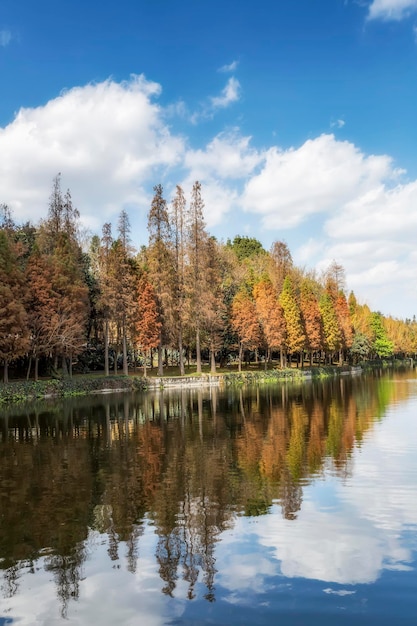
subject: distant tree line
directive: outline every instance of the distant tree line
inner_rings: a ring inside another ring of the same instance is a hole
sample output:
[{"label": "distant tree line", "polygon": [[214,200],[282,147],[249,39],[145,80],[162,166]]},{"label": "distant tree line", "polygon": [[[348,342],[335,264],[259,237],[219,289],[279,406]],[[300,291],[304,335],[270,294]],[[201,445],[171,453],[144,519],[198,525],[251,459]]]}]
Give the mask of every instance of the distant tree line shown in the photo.
[{"label": "distant tree line", "polygon": [[199,374],[204,360],[208,361],[212,372],[234,359],[240,370],[244,361],[262,359],[266,367],[274,359],[282,368],[289,364],[351,362],[395,356],[414,356],[417,344],[417,320],[398,320],[370,310],[366,304],[360,304],[352,292],[347,297],[344,268],[335,262],[321,275],[295,266],[285,241],[275,241],[268,253],[256,238],[241,235],[225,243],[217,241],[206,229],[201,184],[197,181],[193,186],[189,204],[180,185],[169,205],[164,197],[162,185],[156,185],[148,216],[148,244],[137,251],[132,247],[128,214],[123,210],[120,214],[115,234],[110,223],[103,224],[101,236],[93,235],[86,250],[81,244],[78,210],[74,207],[70,191],[61,192],[61,175],[54,179],[46,218],[35,226],[29,222],[17,226],[7,205],[0,205],[0,359],[3,369],[3,380],[7,383],[11,364],[15,375],[38,378],[40,374],[71,376],[74,363],[79,371],[102,370],[108,375],[119,368],[127,375],[130,368],[157,366],[159,375],[167,363],[175,363],[182,375],[192,359]]}]

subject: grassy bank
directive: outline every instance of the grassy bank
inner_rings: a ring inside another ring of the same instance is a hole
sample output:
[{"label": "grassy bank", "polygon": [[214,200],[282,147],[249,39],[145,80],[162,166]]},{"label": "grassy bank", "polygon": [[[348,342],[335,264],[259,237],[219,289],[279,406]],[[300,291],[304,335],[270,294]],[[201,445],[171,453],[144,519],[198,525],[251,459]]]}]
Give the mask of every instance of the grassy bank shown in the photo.
[{"label": "grassy bank", "polygon": [[139,374],[132,374],[128,376],[114,375],[107,377],[100,374],[90,374],[74,376],[73,378],[47,379],[36,381],[13,381],[7,384],[0,384],[0,406],[18,402],[51,397],[68,397],[115,391],[136,391],[168,387],[205,386],[211,384],[227,385],[225,386],[285,381],[290,380],[301,380],[313,377],[327,377],[351,372],[350,366],[328,366],[309,369],[271,369],[247,368],[241,372],[227,368],[220,370],[212,377],[206,368],[201,375],[196,373],[194,368],[190,368],[184,377],[179,376],[178,368],[166,368],[164,376],[160,377],[155,371],[147,372],[149,375],[145,378]]}]

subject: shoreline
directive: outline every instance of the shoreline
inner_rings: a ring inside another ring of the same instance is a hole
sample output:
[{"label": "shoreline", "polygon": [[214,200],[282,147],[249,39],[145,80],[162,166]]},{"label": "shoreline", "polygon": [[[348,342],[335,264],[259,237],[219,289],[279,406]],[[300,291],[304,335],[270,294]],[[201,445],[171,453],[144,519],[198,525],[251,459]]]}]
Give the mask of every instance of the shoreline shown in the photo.
[{"label": "shoreline", "polygon": [[160,389],[181,389],[235,386],[249,384],[262,384],[309,381],[315,378],[326,378],[340,376],[361,374],[364,369],[360,366],[325,366],[303,369],[294,368],[281,370],[250,370],[239,372],[228,372],[224,373],[181,376],[146,377],[133,375],[125,376],[96,377],[78,376],[71,378],[34,381],[13,381],[6,384],[0,384],[0,409],[16,403],[42,399],[60,398],[140,391],[154,391]]}]

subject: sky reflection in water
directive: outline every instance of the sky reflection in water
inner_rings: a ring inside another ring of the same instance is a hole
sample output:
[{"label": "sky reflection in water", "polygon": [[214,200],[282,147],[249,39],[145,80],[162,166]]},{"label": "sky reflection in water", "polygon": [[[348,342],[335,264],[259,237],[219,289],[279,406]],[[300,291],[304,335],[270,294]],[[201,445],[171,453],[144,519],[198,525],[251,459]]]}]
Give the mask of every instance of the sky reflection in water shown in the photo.
[{"label": "sky reflection in water", "polygon": [[[179,470],[195,471],[197,477],[184,482],[186,488],[177,492],[165,475],[171,466],[164,457],[155,494],[149,497],[153,507],[131,525],[128,540],[113,530],[117,504],[104,490],[84,504],[92,509],[87,539],[78,544],[79,563],[75,569],[63,566],[65,559],[49,546],[35,558],[10,561],[3,556],[0,601],[0,624],[73,624],[130,625],[195,624],[291,624],[368,623],[414,624],[417,620],[416,556],[417,552],[417,381],[408,374],[395,381],[382,379],[344,383],[336,412],[325,391],[313,396],[308,409],[297,394],[280,404],[275,398],[256,398],[256,402],[241,395],[218,399],[216,411],[206,396],[200,397],[193,436],[184,428],[195,447],[186,443],[178,453],[188,458]],[[286,509],[281,497],[284,489],[272,481],[278,474],[267,467],[271,457],[264,449],[273,442],[272,459],[278,454],[273,421],[284,437],[287,465],[277,472],[281,477],[291,469],[293,511]],[[216,469],[199,458],[203,441],[206,459],[217,448],[227,457],[223,471],[230,502],[207,502],[213,495],[203,474]],[[314,472],[301,471],[292,454],[298,449],[300,457],[307,461],[317,401],[326,414],[319,439],[324,454]],[[245,497],[252,505],[257,483],[260,491],[258,510],[265,501],[265,514],[243,516]],[[173,499],[177,512],[174,524],[163,518],[162,498]],[[35,445],[31,442],[7,439],[3,431],[0,462],[10,451],[9,446]],[[143,455],[146,462],[175,453],[178,442],[170,449],[165,441],[156,457]],[[273,410],[266,416],[265,405],[291,414],[291,424],[280,421]],[[339,424],[338,460],[328,452],[336,448],[331,422]],[[175,425],[154,417],[156,429],[175,429]],[[306,435],[305,446],[296,437],[298,419]],[[17,555],[20,537],[10,534],[8,548],[14,540]],[[137,449],[140,453],[153,442],[145,438]],[[247,435],[253,437],[254,452],[248,452]],[[348,431],[352,429],[352,446],[346,445]],[[14,480],[2,469],[3,482]],[[229,436],[231,449],[222,446]],[[118,446],[117,442],[107,440],[107,446]],[[221,504],[228,513],[217,513]],[[3,485],[2,504],[7,490]],[[348,424],[354,414],[356,423]]]}]

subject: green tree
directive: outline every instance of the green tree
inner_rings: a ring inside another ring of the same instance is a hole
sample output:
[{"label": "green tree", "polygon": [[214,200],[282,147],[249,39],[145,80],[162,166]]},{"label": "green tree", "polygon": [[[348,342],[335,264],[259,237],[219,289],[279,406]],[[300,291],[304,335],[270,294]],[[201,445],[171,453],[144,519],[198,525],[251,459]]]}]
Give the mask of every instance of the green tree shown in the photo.
[{"label": "green tree", "polygon": [[335,309],[333,300],[329,293],[326,291],[320,299],[319,305],[322,318],[324,335],[324,346],[325,350],[328,354],[330,361],[332,360],[332,356],[334,352],[339,350],[341,346],[341,334],[337,316]]},{"label": "green tree", "polygon": [[239,261],[241,261],[247,258],[250,258],[260,254],[265,256],[266,252],[262,245],[256,238],[245,236],[236,235],[232,242],[229,238],[226,245],[233,250],[237,257]]},{"label": "green tree", "polygon": [[392,355],[394,350],[394,345],[388,338],[386,330],[383,323],[383,316],[378,312],[373,312],[371,315],[370,324],[373,334],[372,348],[379,358],[386,358]]}]

